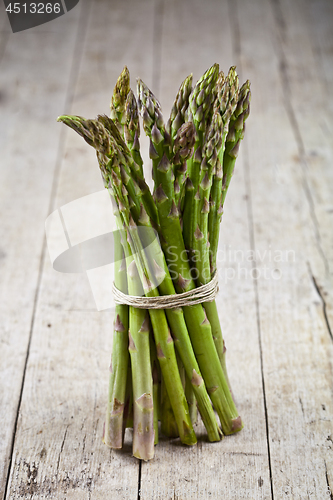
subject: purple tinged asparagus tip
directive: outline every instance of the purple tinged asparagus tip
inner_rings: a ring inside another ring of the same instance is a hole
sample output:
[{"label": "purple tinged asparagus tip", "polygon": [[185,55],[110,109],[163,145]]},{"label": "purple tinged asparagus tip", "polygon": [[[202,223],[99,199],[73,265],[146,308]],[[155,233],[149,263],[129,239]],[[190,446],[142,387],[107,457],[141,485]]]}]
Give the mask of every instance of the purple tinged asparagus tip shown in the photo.
[{"label": "purple tinged asparagus tip", "polygon": [[168,218],[177,219],[179,218],[179,214],[178,209],[175,203],[174,198],[172,201],[172,205],[170,211],[168,215]]},{"label": "purple tinged asparagus tip", "polygon": [[241,418],[241,416],[236,417],[238,418],[232,419],[232,430],[233,432],[237,432],[237,431],[241,430],[242,426],[243,426]]},{"label": "purple tinged asparagus tip", "polygon": [[156,346],[157,355],[158,359],[166,358],[161,347],[160,343],[159,342]]},{"label": "purple tinged asparagus tip", "polygon": [[234,147],[229,151],[229,155],[233,158],[237,158],[239,152],[240,146],[240,140],[238,140]]},{"label": "purple tinged asparagus tip", "polygon": [[194,161],[200,163],[201,165],[202,159],[202,153],[200,145],[196,150],[194,154]]},{"label": "purple tinged asparagus tip", "polygon": [[159,281],[165,278],[166,272],[159,266],[155,260],[154,258],[153,260],[153,273],[155,278]]},{"label": "purple tinged asparagus tip", "polygon": [[199,240],[203,238],[204,236],[199,227],[199,226],[198,224],[194,233],[194,236],[196,240]]},{"label": "purple tinged asparagus tip", "polygon": [[128,346],[129,351],[135,352],[137,351],[133,338],[132,338],[130,330],[128,331],[129,341],[129,348]]},{"label": "purple tinged asparagus tip", "polygon": [[209,321],[207,317],[206,312],[205,313],[205,319],[202,321],[201,326],[204,325],[209,325]]},{"label": "purple tinged asparagus tip", "polygon": [[194,190],[194,186],[192,181],[191,181],[190,177],[187,177],[185,183],[185,187],[187,191],[189,191]]},{"label": "purple tinged asparagus tip", "polygon": [[146,314],[140,329],[139,332],[141,333],[145,333],[149,332],[149,317],[148,313]]},{"label": "purple tinged asparagus tip", "polygon": [[123,324],[120,318],[119,314],[118,313],[114,323],[114,330],[118,332],[125,332],[125,329]]},{"label": "purple tinged asparagus tip", "polygon": [[172,343],[173,341],[173,337],[171,333],[170,328],[168,328],[168,334],[167,343]]},{"label": "purple tinged asparagus tip", "polygon": [[126,208],[120,199],[118,202],[119,211],[121,212],[125,212],[126,210]]},{"label": "purple tinged asparagus tip", "polygon": [[191,380],[191,384],[196,386],[199,387],[203,382],[203,380],[201,376],[197,373],[195,369],[193,369],[192,379]]},{"label": "purple tinged asparagus tip", "polygon": [[177,283],[181,290],[186,290],[186,289],[188,285],[191,281],[190,279],[186,279],[180,274],[179,273]]},{"label": "purple tinged asparagus tip", "polygon": [[155,191],[155,199],[157,203],[162,203],[167,200],[168,200],[168,198],[165,193],[162,187],[162,184],[160,184],[158,188]]},{"label": "purple tinged asparagus tip", "polygon": [[200,199],[200,195],[199,186],[197,190],[197,191],[194,197],[195,200],[200,201],[201,197]]},{"label": "purple tinged asparagus tip", "polygon": [[129,227],[132,231],[133,230],[137,229],[137,226],[130,212],[129,214]]},{"label": "purple tinged asparagus tip", "polygon": [[208,198],[204,198],[203,206],[201,212],[202,214],[209,213],[210,209],[210,205],[207,199]]},{"label": "purple tinged asparagus tip", "polygon": [[204,101],[205,99],[205,91],[203,88],[199,93],[196,100],[198,105],[200,106]]},{"label": "purple tinged asparagus tip", "polygon": [[162,142],[164,138],[159,129],[157,128],[156,123],[154,123],[151,133],[151,138],[154,144],[158,145]]},{"label": "purple tinged asparagus tip", "polygon": [[139,217],[138,222],[143,225],[148,225],[150,221],[150,219],[143,205],[144,204],[140,204],[140,213]]},{"label": "purple tinged asparagus tip", "polygon": [[136,401],[136,404],[141,408],[144,410],[149,410],[153,409],[153,400],[151,394],[144,393],[146,394],[142,394]]},{"label": "purple tinged asparagus tip", "polygon": [[157,159],[159,156],[157,152],[151,139],[150,138],[149,145],[149,156],[151,160]]},{"label": "purple tinged asparagus tip", "polygon": [[171,168],[171,164],[167,157],[165,153],[164,153],[162,158],[157,168],[162,172],[169,172],[167,171]]},{"label": "purple tinged asparagus tip", "polygon": [[209,188],[211,180],[206,171],[204,178],[203,176],[203,178],[201,182],[201,187],[203,190],[207,190]]}]

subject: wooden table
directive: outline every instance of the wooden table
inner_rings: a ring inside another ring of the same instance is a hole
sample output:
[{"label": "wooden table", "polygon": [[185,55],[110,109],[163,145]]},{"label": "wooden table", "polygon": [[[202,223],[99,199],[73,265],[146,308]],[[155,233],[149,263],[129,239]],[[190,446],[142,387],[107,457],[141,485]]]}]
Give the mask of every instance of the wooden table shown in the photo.
[{"label": "wooden table", "polygon": [[[332,253],[333,245],[333,3],[329,0],[205,0],[140,0],[89,1],[82,0],[71,12],[53,22],[12,35],[1,1],[0,62],[0,163],[0,204],[1,228],[0,251],[1,376],[0,403],[0,499],[188,499],[333,499],[333,427],[332,423],[333,339]],[[139,75],[160,97],[163,109],[169,110],[179,84],[192,71],[196,80],[215,61],[225,70],[236,63],[241,82],[248,78],[252,81],[252,111],[225,207],[220,242],[220,289],[218,304],[228,350],[228,363],[233,389],[245,426],[241,433],[214,444],[207,443],[202,425],[197,425],[199,444],[190,449],[162,439],[152,462],[140,462],[131,456],[130,431],[123,451],[113,452],[101,443],[107,392],[108,367],[112,341],[112,313],[97,311],[85,274],[60,274],[52,269],[46,246],[44,227],[46,216],[66,203],[103,188],[93,152],[76,135],[54,120],[64,112],[91,117],[107,111],[113,86],[125,63],[129,67],[133,81]]]}]

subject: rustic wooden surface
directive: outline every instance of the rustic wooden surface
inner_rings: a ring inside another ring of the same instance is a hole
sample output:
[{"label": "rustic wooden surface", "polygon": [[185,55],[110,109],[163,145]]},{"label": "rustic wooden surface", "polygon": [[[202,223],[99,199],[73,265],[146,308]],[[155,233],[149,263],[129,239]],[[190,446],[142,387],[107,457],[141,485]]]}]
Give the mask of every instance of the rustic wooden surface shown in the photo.
[{"label": "rustic wooden surface", "polygon": [[[333,80],[333,3],[329,0],[205,0],[82,1],[67,15],[48,24],[13,35],[0,2],[0,228],[0,345],[0,499],[176,499],[333,499],[333,390],[333,288],[332,284],[333,224],[333,102],[331,95]],[[176,441],[160,440],[154,461],[142,464],[131,456],[131,436],[129,431],[123,452],[110,451],[101,442],[107,387],[107,376],[112,340],[112,313],[97,312],[86,275],[55,273],[50,263],[44,236],[44,221],[50,212],[73,200],[103,188],[93,154],[78,137],[54,121],[63,112],[92,116],[107,111],[113,84],[125,63],[134,78],[139,75],[161,99],[163,109],[168,110],[181,80],[192,71],[196,79],[215,61],[225,70],[235,63],[242,82],[248,77],[252,83],[252,108],[245,138],[225,208],[220,243],[220,291],[218,303],[227,345],[230,376],[245,427],[242,432],[213,445],[206,442],[203,426],[198,424],[199,445],[188,450]]]}]

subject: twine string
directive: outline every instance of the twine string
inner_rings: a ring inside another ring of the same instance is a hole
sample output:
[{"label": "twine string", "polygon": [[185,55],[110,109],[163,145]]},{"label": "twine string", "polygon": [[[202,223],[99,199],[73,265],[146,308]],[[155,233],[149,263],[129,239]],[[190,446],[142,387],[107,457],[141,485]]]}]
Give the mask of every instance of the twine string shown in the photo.
[{"label": "twine string", "polygon": [[127,305],[142,309],[168,309],[194,305],[205,302],[209,302],[214,300],[219,290],[218,283],[218,276],[216,272],[212,279],[206,284],[189,291],[179,294],[168,295],[153,297],[127,295],[122,292],[113,284],[112,290],[115,303],[122,305]]}]

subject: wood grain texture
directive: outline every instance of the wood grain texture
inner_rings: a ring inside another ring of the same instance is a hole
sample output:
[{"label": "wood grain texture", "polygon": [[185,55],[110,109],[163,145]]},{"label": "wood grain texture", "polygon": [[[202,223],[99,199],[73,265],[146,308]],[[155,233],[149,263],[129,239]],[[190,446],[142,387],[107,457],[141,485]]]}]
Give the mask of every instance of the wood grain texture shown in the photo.
[{"label": "wood grain texture", "polygon": [[[66,95],[72,59],[64,57],[65,49],[73,54],[78,26],[78,12],[65,18],[61,30],[58,23],[52,30],[39,29],[14,34],[8,31],[8,21],[1,5],[1,19],[6,21],[0,42],[5,44],[1,51],[0,90],[1,124],[0,145],[1,153],[0,164],[0,211],[1,215],[0,242],[0,314],[1,318],[0,336],[1,340],[0,365],[2,383],[0,390],[0,422],[0,498],[3,498],[15,429],[17,414],[34,316],[35,306],[38,289],[44,237],[44,222],[49,210],[54,175],[56,170],[61,132],[57,129],[54,118],[57,108],[62,105]],[[56,48],[61,39],[63,44]],[[62,73],[68,75],[64,79]]]},{"label": "wood grain texture", "polygon": [[[295,123],[296,109],[303,128],[312,127],[315,135],[317,116],[312,119],[303,117],[304,94],[312,84],[296,76],[294,71],[307,76],[314,69],[302,67],[302,61],[311,61],[311,47],[302,42],[302,51],[310,51],[296,58],[297,50],[294,37],[303,35],[305,26],[299,26],[300,9],[292,18],[289,5],[281,3],[277,12],[277,3],[252,2],[250,7],[245,1],[238,1],[236,14],[239,20],[240,44],[240,59],[253,84],[252,118],[245,141],[252,202],[253,234],[255,247],[261,253],[270,246],[273,251],[282,251],[283,261],[276,261],[276,279],[257,280],[258,306],[261,333],[269,435],[270,453],[274,498],[323,498],[330,493],[329,488],[332,464],[331,440],[332,418],[332,341],[323,312],[323,304],[312,276],[312,268],[323,279],[329,279],[322,252],[318,242],[319,234],[325,230],[325,220],[316,226],[316,206],[308,191],[308,184],[313,195],[311,177],[315,175],[300,156],[300,134]],[[317,93],[308,93],[306,110],[315,108],[322,91],[317,88]],[[261,30],[251,30],[255,22],[261,25]],[[292,54],[295,64],[287,63]],[[281,25],[286,30],[281,37]],[[247,41],[251,36],[251,48]]]}]

